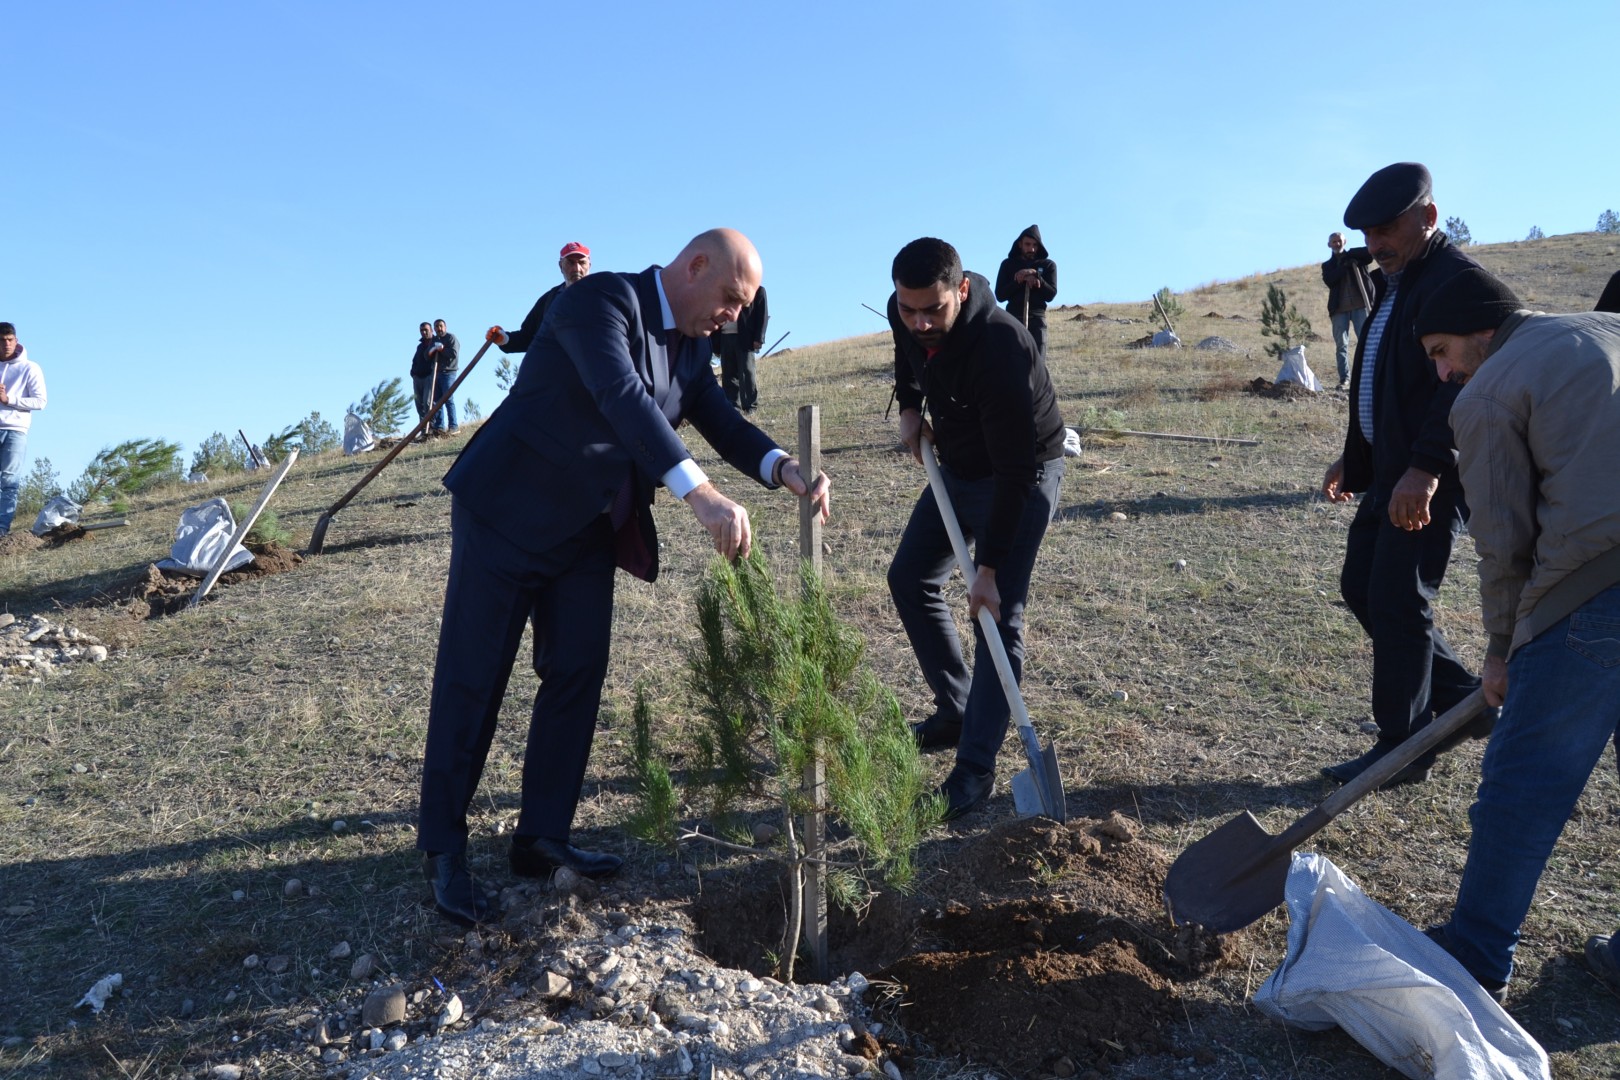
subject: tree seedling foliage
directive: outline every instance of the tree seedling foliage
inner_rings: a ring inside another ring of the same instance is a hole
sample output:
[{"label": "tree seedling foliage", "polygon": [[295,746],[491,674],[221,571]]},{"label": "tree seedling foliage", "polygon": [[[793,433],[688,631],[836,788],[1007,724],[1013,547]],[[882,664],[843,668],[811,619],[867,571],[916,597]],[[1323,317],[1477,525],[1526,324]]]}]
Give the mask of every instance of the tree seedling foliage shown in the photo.
[{"label": "tree seedling foliage", "polygon": [[367,423],[374,434],[381,436],[393,435],[403,430],[414,407],[411,397],[404,392],[401,378],[382,381],[363,395],[358,404],[351,404],[348,409]]},{"label": "tree seedling foliage", "polygon": [[108,503],[115,511],[128,510],[128,497],[163,483],[180,481],[181,477],[181,453],[179,445],[159,439],[132,439],[100,451],[80,477],[69,486],[68,496],[83,508],[99,500]]},{"label": "tree seedling foliage", "polygon": [[1282,353],[1306,340],[1311,332],[1311,323],[1288,301],[1285,291],[1275,283],[1268,285],[1267,295],[1261,310],[1261,332],[1263,336],[1274,337],[1279,340],[1265,343],[1265,352],[1279,359]]}]

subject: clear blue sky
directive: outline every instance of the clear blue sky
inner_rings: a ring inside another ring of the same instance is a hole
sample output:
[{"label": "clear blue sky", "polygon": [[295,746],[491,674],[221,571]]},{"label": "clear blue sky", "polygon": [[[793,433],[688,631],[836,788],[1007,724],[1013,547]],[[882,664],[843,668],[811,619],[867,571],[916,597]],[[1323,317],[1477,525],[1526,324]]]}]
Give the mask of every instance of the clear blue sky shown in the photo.
[{"label": "clear blue sky", "polygon": [[[47,373],[51,404],[36,418],[28,449],[72,481],[99,448],[133,436],[170,438],[190,453],[213,430],[264,438],[317,410],[335,425],[370,386],[406,371],[420,320],[445,317],[470,356],[490,322],[514,326],[557,277],[556,250],[569,239],[590,245],[597,270],[635,270],[669,259],[690,235],[717,224],[742,228],[763,252],[775,336],[794,347],[883,329],[859,304],[883,305],[892,253],[919,234],[952,240],[970,267],[992,275],[1020,229],[1038,222],[1060,270],[1058,303],[1126,300],[1319,259],[1350,195],[1371,170],[1402,159],[1431,165],[1441,216],[1462,215],[1480,243],[1592,229],[1603,209],[1620,206],[1620,148],[1614,118],[1620,3],[1105,5],[1086,3],[610,3],[47,3],[1,0],[5,41],[0,67],[0,312]],[[494,350],[467,382],[486,413],[498,403]]]}]

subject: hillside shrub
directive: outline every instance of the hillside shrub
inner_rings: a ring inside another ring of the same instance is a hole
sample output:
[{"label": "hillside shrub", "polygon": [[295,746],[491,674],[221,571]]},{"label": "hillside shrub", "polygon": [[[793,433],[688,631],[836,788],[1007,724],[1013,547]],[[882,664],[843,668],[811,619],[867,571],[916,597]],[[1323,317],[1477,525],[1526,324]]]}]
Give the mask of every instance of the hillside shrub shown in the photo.
[{"label": "hillside shrub", "polygon": [[1273,357],[1280,358],[1281,354],[1291,348],[1304,342],[1311,334],[1311,323],[1288,300],[1284,291],[1275,282],[1268,286],[1267,294],[1261,310],[1261,335],[1279,339],[1265,344],[1265,351]]},{"label": "hillside shrub", "polygon": [[1453,244],[1458,247],[1465,247],[1472,243],[1472,237],[1467,225],[1460,217],[1447,217],[1444,230]]},{"label": "hillside shrub", "polygon": [[1544,239],[1545,235],[1539,226],[1532,225],[1527,235],[1526,240],[1530,242],[1538,241]]},{"label": "hillside shrub", "polygon": [[194,453],[190,469],[192,473],[202,473],[212,478],[246,471],[248,467],[247,448],[238,441],[231,439],[222,433],[216,431],[206,438]]},{"label": "hillside shrub", "polygon": [[1620,233],[1620,216],[1612,209],[1608,209],[1600,214],[1597,222],[1596,231],[1600,233],[1611,234]]}]

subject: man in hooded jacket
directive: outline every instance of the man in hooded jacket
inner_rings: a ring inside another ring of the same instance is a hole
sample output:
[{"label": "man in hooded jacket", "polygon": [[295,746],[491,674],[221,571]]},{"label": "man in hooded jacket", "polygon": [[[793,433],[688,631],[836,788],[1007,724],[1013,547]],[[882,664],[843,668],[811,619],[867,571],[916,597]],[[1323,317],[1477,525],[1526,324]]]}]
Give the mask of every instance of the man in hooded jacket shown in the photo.
[{"label": "man in hooded jacket", "polygon": [[1046,307],[1056,294],[1056,268],[1042,241],[1038,225],[1031,225],[1018,236],[999,269],[995,289],[995,298],[1006,304],[1006,309],[1027,327],[1043,359],[1046,354]]},{"label": "man in hooded jacket", "polygon": [[[942,240],[922,237],[903,248],[894,260],[888,313],[895,344],[895,391],[900,407],[900,436],[920,464],[924,434],[934,442],[948,495],[964,535],[974,542],[975,580],[969,592],[970,615],[986,607],[994,618],[1016,679],[1020,677],[1024,654],[1023,615],[1036,556],[1056,505],[1064,467],[1064,426],[1044,359],[1021,323],[996,307],[986,278],[963,271],[956,249]],[[952,545],[932,488],[922,490],[887,575],[892,597],[934,699],[936,712],[913,730],[922,748],[957,746],[956,764],[941,789],[949,820],[981,806],[992,793],[995,760],[1010,721],[1010,708],[977,620],[973,672],[965,664],[953,616],[941,590],[956,566]]]}]

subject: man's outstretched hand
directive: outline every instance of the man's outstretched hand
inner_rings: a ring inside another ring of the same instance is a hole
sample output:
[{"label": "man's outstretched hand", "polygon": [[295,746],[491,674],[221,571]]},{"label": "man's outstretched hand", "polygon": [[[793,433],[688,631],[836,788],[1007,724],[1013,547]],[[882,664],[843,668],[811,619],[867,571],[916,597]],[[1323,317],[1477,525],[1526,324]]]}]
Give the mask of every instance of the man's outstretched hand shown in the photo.
[{"label": "man's outstretched hand", "polygon": [[746,508],[722,495],[712,483],[706,481],[695,488],[684,497],[698,520],[709,533],[716,551],[727,559],[733,561],[747,556],[751,547],[751,528]]}]

